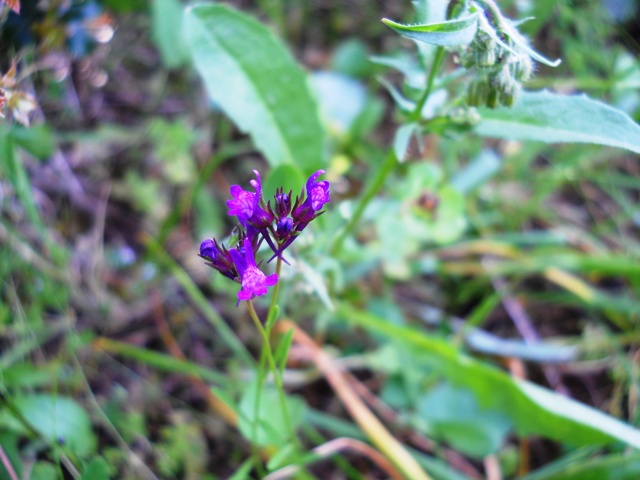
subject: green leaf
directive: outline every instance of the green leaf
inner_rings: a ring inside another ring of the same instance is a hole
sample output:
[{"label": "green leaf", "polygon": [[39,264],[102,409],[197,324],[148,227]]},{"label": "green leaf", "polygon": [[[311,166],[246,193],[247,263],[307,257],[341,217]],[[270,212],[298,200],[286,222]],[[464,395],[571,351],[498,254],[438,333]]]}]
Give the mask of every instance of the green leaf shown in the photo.
[{"label": "green leaf", "polygon": [[462,453],[478,458],[482,458],[497,451],[502,445],[511,426],[509,421],[501,413],[494,410],[485,410],[479,409],[475,398],[472,393],[465,389],[451,387],[447,384],[441,384],[420,399],[417,408],[418,415],[429,424],[429,433],[434,436],[442,438]]},{"label": "green leaf", "polygon": [[25,167],[17,154],[15,146],[15,130],[8,129],[4,124],[0,124],[0,164],[7,175],[23,205],[31,224],[36,226],[41,235],[45,235],[43,222],[34,199],[28,174]]},{"label": "green leaf", "polygon": [[[279,396],[275,388],[265,385],[261,387],[259,399],[257,395],[257,383],[253,382],[245,389],[240,403],[238,427],[241,433],[255,444],[263,446],[283,446],[288,444],[290,433],[287,429]],[[286,396],[285,403],[289,418],[294,429],[301,422],[305,407],[305,403],[301,398],[294,396]]]},{"label": "green leaf", "polygon": [[272,471],[281,468],[292,462],[292,457],[295,457],[296,452],[296,448],[293,444],[288,444],[283,447],[274,455],[270,458],[267,464],[267,470]]},{"label": "green leaf", "polygon": [[240,466],[228,480],[244,480],[252,478],[250,475],[255,463],[255,457],[251,457],[244,462]]},{"label": "green leaf", "polygon": [[[95,450],[96,444],[96,438],[92,430],[90,419],[85,410],[74,399],[53,395],[36,394],[13,398],[12,404],[22,418],[28,422],[29,426],[37,431],[51,443],[61,443],[79,456],[87,456]],[[20,421],[6,410],[0,414],[0,424],[5,424],[8,428],[26,434],[30,430]]]},{"label": "green leaf", "polygon": [[60,477],[58,468],[52,463],[43,461],[40,461],[35,464],[31,473],[31,478],[35,480],[58,480],[62,477]]},{"label": "green leaf", "polygon": [[274,354],[274,359],[277,366],[281,373],[284,370],[289,351],[292,343],[294,330],[291,327],[286,333],[282,335]]},{"label": "green leaf", "polygon": [[521,478],[521,480],[637,480],[640,476],[640,457],[636,454],[630,455],[616,454],[590,459],[580,459],[580,461],[573,461],[559,466],[545,467]]},{"label": "green leaf", "polygon": [[600,411],[528,382],[515,379],[494,367],[466,356],[445,339],[439,339],[411,327],[394,325],[380,318],[342,303],[338,307],[341,317],[352,323],[401,342],[403,351],[412,349],[416,361],[421,359],[437,372],[455,384],[462,385],[474,392],[480,407],[494,409],[506,414],[520,435],[537,434],[572,445],[604,445],[619,441],[640,449],[640,431],[629,425]]},{"label": "green leaf", "polygon": [[180,0],[153,0],[151,4],[152,22],[152,37],[161,55],[162,62],[166,68],[176,68],[185,64],[189,60],[188,51],[183,36],[183,31],[181,27],[184,10]]},{"label": "green leaf", "polygon": [[10,135],[15,143],[37,158],[42,160],[50,156],[54,151],[56,147],[56,141],[50,129],[44,125],[37,125],[29,127],[15,126],[10,129]]},{"label": "green leaf", "polygon": [[268,200],[275,194],[277,188],[282,187],[285,193],[292,191],[293,201],[297,195],[299,195],[305,185],[306,179],[298,166],[290,164],[284,164],[286,165],[281,165],[271,170],[263,186],[264,197]]},{"label": "green leaf", "polygon": [[110,476],[110,471],[109,467],[107,463],[104,459],[100,457],[96,457],[91,461],[82,475],[81,480],[109,480]]},{"label": "green leaf", "polygon": [[584,96],[567,96],[544,91],[539,92],[523,92],[515,107],[500,107],[495,109],[483,108],[479,109],[482,119],[474,128],[478,135],[515,140],[532,140],[550,143],[566,142],[591,143],[623,148],[640,154],[640,127],[625,113],[603,103]]},{"label": "green leaf", "polygon": [[463,18],[436,23],[409,25],[400,24],[386,18],[382,19],[382,22],[400,34],[404,36],[421,42],[443,46],[455,46],[467,44],[474,38],[477,30],[477,12]]},{"label": "green leaf", "polygon": [[249,133],[258,149],[262,151],[272,166],[288,163],[298,163],[305,173],[310,173],[322,166],[325,134],[320,122],[317,105],[311,94],[306,74],[298,65],[282,43],[271,31],[254,19],[227,6],[226,5],[198,5],[187,10],[184,23],[185,35],[197,69],[203,78],[210,96],[242,130]]}]

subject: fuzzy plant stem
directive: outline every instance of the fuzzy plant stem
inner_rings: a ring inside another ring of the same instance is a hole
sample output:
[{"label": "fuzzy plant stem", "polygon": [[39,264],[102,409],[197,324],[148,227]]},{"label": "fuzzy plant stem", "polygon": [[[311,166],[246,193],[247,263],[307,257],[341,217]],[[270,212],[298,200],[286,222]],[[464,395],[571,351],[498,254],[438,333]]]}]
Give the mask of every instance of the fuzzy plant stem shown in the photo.
[{"label": "fuzzy plant stem", "polygon": [[[336,238],[331,248],[331,252],[334,256],[341,250],[343,242],[349,234],[351,234],[356,225],[360,220],[367,206],[384,184],[387,178],[394,170],[397,164],[397,158],[395,154],[394,148],[390,148],[385,160],[377,171],[373,180],[369,183],[352,216]],[[416,122],[420,120],[423,108],[432,92],[436,75],[439,70],[445,55],[445,51],[443,47],[438,47],[435,53],[424,90],[413,111],[409,116],[409,122]]]},{"label": "fuzzy plant stem", "polygon": [[[261,322],[251,300],[248,300],[247,305],[249,310],[249,314],[262,338],[262,354],[266,360],[273,375],[273,379],[276,385],[276,389],[278,392],[278,398],[282,412],[282,417],[284,420],[285,427],[289,433],[291,442],[296,442],[296,437],[287,407],[287,403],[284,392],[284,385],[272,351],[271,348],[271,342],[267,330],[263,327]],[[258,397],[259,399],[262,383],[266,375],[263,362],[261,360],[260,365],[260,381],[258,387]]]}]

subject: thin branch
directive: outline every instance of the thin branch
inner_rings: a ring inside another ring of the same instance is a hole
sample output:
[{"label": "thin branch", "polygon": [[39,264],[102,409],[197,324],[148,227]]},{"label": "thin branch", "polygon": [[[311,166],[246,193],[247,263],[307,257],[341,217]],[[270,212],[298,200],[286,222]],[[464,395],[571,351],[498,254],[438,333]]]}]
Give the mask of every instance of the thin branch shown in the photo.
[{"label": "thin branch", "polygon": [[[347,451],[352,451],[360,454],[368,458],[379,467],[393,480],[403,480],[403,476],[385,456],[369,445],[361,441],[351,438],[342,437],[334,439],[311,450],[311,453],[317,456],[316,461],[323,460],[337,453]],[[266,476],[264,480],[280,480],[290,478],[301,468],[297,465],[289,465]]]},{"label": "thin branch", "polygon": [[19,480],[17,475],[11,463],[2,446],[0,444],[0,460],[5,468],[11,480]]}]

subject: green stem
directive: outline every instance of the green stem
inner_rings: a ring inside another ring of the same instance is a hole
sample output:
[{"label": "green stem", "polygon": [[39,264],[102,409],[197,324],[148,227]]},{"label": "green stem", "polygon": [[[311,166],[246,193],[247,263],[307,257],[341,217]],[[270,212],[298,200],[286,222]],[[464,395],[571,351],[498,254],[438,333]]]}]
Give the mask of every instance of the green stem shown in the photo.
[{"label": "green stem", "polygon": [[423,109],[432,91],[436,74],[439,70],[446,53],[443,46],[439,46],[436,50],[431,67],[424,92],[417,103],[413,111],[409,117],[410,122],[415,122],[420,120]]},{"label": "green stem", "polygon": [[[335,239],[330,250],[334,256],[341,250],[343,242],[349,234],[351,234],[355,226],[359,221],[369,203],[378,192],[386,180],[389,175],[395,168],[397,164],[397,159],[393,148],[390,149],[382,165],[378,170],[373,180],[369,183],[352,216]],[[445,55],[445,51],[443,47],[438,47],[434,56],[431,68],[426,83],[425,89],[409,117],[409,122],[416,122],[420,120],[422,111],[432,91],[436,74],[439,70]]]},{"label": "green stem", "polygon": [[263,350],[274,378],[276,385],[280,404],[286,429],[290,433],[291,441],[295,441],[296,439],[286,403],[282,378],[275,362],[270,343],[269,335],[263,326],[254,308],[251,299],[247,303],[249,313],[254,323],[262,338],[263,344]]},{"label": "green stem", "polygon": [[278,276],[278,281],[274,286],[267,317],[267,331],[269,335],[277,319],[274,318],[276,306],[277,299],[279,292],[280,282],[280,278],[282,262],[282,258],[278,256],[277,260],[275,272]]},{"label": "green stem", "polygon": [[332,255],[336,255],[341,250],[343,242],[349,234],[351,234],[355,226],[359,221],[367,206],[380,189],[388,176],[394,169],[397,163],[397,159],[393,147],[389,151],[382,165],[378,170],[375,177],[369,184],[359,202],[354,213],[335,239],[332,246],[331,251]]}]

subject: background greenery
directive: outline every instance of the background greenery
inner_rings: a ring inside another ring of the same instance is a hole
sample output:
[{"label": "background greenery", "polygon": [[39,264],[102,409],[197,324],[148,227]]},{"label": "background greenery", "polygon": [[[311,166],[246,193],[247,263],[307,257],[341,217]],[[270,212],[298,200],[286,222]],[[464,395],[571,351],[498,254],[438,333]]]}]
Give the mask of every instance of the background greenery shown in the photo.
[{"label": "background greenery", "polygon": [[[388,478],[377,463],[353,446],[369,439],[304,342],[295,335],[283,373],[290,411],[301,445],[292,450],[278,412],[276,391],[268,386],[256,408],[254,370],[261,342],[243,307],[235,308],[237,286],[209,270],[196,254],[202,238],[224,238],[233,228],[224,204],[231,184],[247,185],[254,167],[264,173],[267,197],[283,184],[297,192],[310,172],[323,167],[332,183],[332,200],[323,214],[296,243],[295,263],[281,274],[280,313],[322,346],[366,404],[434,479],[636,479],[640,477],[639,434],[640,209],[640,135],[631,121],[607,131],[600,103],[572,118],[574,143],[550,144],[534,140],[559,140],[514,109],[478,110],[484,121],[473,127],[432,124],[424,136],[402,118],[403,102],[425,83],[425,67],[412,62],[416,48],[379,21],[384,17],[411,24],[416,16],[410,2],[264,0],[188,10],[178,0],[21,3],[21,14],[3,16],[0,69],[4,74],[18,58],[18,87],[36,100],[28,129],[13,118],[0,123],[0,447],[0,479],[31,478],[260,478],[292,462],[306,465],[299,478]],[[520,27],[546,57],[563,59],[558,69],[540,66],[526,90],[547,89],[558,94],[584,93],[640,120],[640,79],[637,2],[532,1],[499,4],[509,18],[536,17]],[[373,179],[388,162],[390,148],[400,157],[349,235],[338,236]],[[560,121],[577,98],[552,97],[556,110],[538,110],[533,120]],[[307,452],[335,438],[353,439],[335,455],[314,457]],[[435,91],[424,109],[436,112],[445,102]],[[455,55],[446,56],[443,75],[456,71]],[[518,106],[539,100],[544,94],[524,94]],[[251,97],[233,94],[250,88]]]}]

